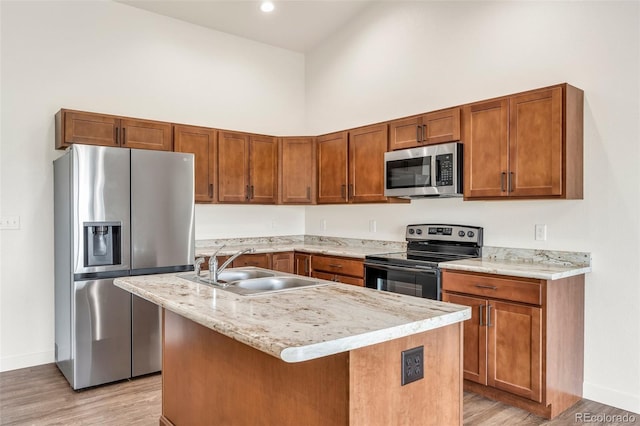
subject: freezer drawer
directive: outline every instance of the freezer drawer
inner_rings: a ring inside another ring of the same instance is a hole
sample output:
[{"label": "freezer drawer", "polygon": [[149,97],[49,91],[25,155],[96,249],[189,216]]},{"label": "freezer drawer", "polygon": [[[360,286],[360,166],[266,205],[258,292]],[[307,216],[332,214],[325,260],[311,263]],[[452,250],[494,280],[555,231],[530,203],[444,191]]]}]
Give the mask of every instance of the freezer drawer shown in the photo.
[{"label": "freezer drawer", "polygon": [[131,294],[115,286],[112,279],[74,281],[73,309],[74,323],[74,331],[72,339],[73,357],[73,377],[70,381],[73,388],[77,389],[129,378],[131,373]]}]

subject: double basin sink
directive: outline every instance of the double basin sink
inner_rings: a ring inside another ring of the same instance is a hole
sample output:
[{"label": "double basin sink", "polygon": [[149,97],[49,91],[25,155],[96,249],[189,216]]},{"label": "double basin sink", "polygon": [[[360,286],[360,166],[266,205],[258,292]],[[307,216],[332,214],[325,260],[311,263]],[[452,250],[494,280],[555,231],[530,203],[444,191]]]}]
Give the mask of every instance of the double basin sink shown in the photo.
[{"label": "double basin sink", "polygon": [[198,283],[204,283],[223,290],[246,296],[264,294],[302,288],[326,285],[327,282],[315,279],[299,276],[278,274],[277,272],[258,268],[249,267],[247,268],[233,268],[227,269],[219,273],[217,283],[212,282],[209,278],[208,272],[204,272],[198,277],[192,272],[178,275],[182,278]]}]

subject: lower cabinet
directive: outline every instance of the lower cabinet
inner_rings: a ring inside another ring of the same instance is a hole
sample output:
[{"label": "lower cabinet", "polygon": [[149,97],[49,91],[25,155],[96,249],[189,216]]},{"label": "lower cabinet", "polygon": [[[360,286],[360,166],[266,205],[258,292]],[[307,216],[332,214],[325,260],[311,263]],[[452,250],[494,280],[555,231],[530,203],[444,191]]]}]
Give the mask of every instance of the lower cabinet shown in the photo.
[{"label": "lower cabinet", "polygon": [[271,269],[276,271],[288,273],[294,273],[294,252],[278,252],[271,254],[272,258],[271,262],[272,266]]},{"label": "lower cabinet", "polygon": [[551,281],[451,271],[443,270],[443,301],[469,306],[472,313],[472,318],[464,323],[464,356],[463,365],[465,389],[530,411],[544,417],[553,418],[579,400],[582,396],[584,332],[584,275]]},{"label": "lower cabinet", "polygon": [[295,253],[294,257],[295,269],[294,267],[295,274],[306,276],[311,276],[311,255],[303,253]]},{"label": "lower cabinet", "polygon": [[311,277],[360,286],[364,286],[364,268],[363,261],[351,258],[346,258],[333,256],[317,255],[311,255]]}]

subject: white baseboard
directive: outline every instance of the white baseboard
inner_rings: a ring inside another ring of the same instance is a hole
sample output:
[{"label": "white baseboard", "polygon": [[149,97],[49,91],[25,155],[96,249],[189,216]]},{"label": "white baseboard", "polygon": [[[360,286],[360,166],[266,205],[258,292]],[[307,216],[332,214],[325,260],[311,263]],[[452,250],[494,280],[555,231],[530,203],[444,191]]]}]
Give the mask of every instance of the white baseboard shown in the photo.
[{"label": "white baseboard", "polygon": [[35,366],[55,362],[55,355],[53,350],[50,351],[40,352],[0,358],[0,372],[13,370]]},{"label": "white baseboard", "polygon": [[640,395],[636,394],[631,394],[622,392],[590,383],[584,381],[583,388],[583,398],[595,401],[611,406],[638,414],[640,414]]}]

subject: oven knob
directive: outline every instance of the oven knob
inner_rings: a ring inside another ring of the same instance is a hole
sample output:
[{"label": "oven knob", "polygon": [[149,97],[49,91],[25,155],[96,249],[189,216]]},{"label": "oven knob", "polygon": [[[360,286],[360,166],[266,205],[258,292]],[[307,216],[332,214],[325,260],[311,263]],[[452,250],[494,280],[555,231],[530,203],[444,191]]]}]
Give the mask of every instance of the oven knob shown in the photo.
[{"label": "oven knob", "polygon": [[467,235],[469,238],[473,238],[475,234],[474,233],[473,231],[469,231],[468,230]]},{"label": "oven knob", "polygon": [[420,235],[422,234],[422,229],[419,229],[419,227],[416,231],[417,234]]},{"label": "oven knob", "polygon": [[461,231],[458,232],[458,236],[460,237],[464,237],[465,236],[465,232],[461,230]]},{"label": "oven knob", "polygon": [[413,228],[410,228],[408,231],[409,234],[414,234],[414,232],[415,232]]}]

